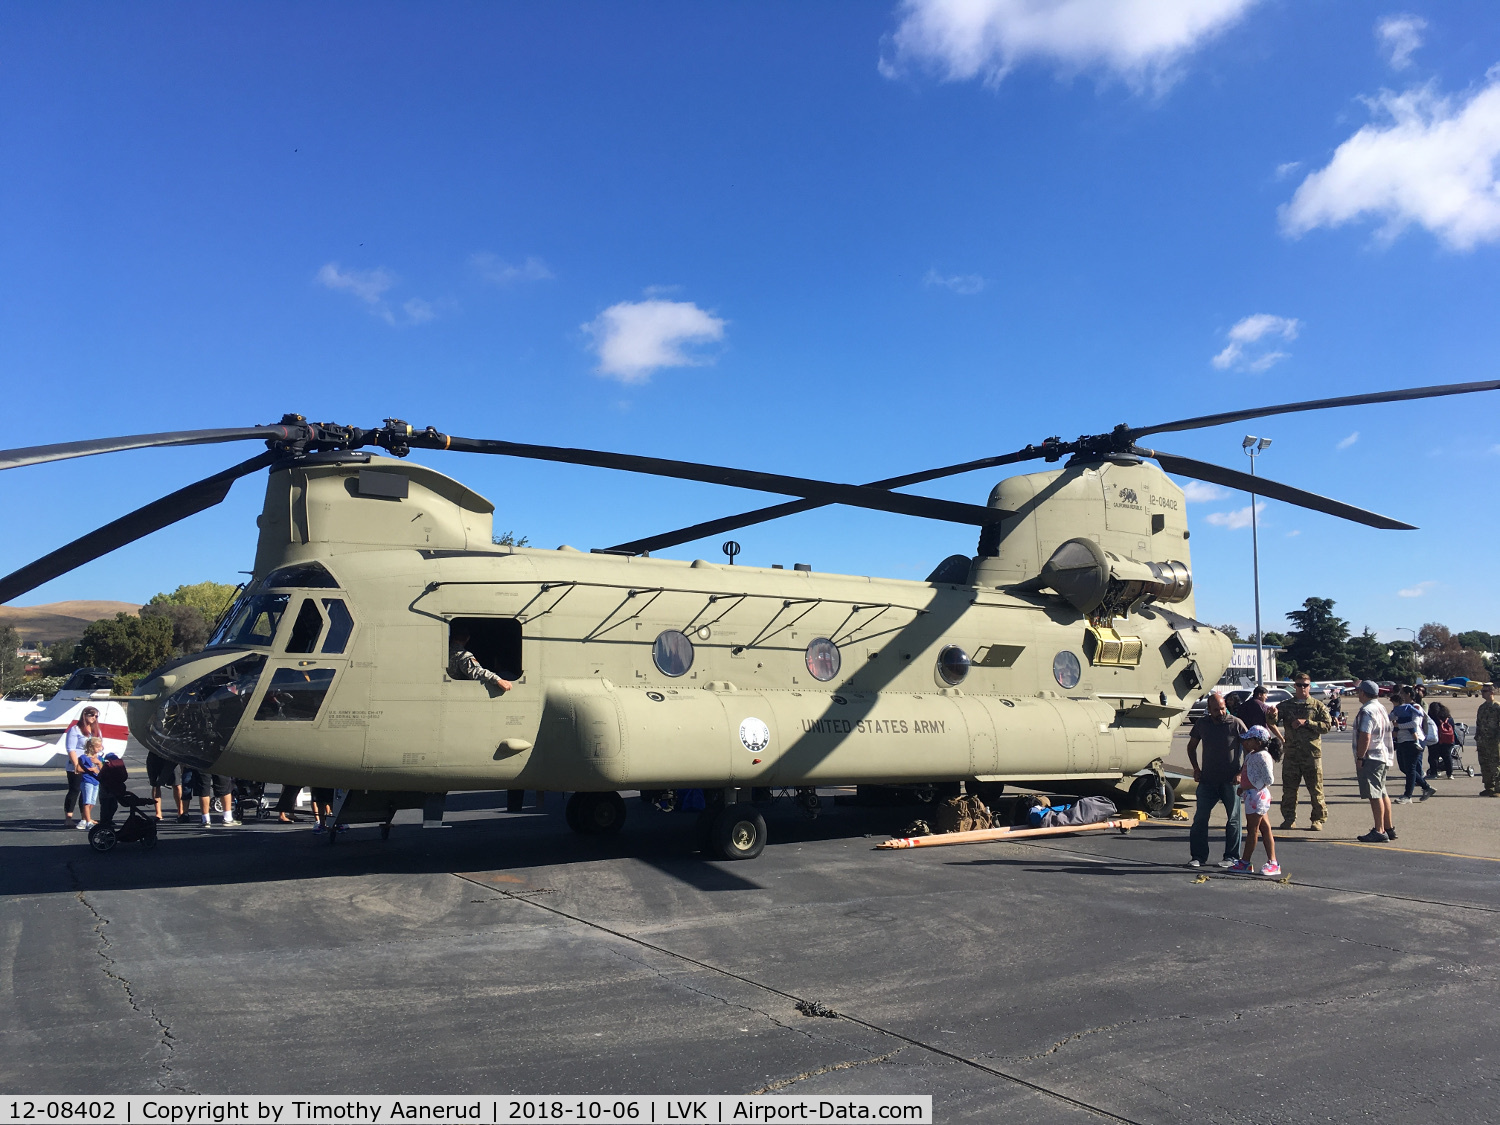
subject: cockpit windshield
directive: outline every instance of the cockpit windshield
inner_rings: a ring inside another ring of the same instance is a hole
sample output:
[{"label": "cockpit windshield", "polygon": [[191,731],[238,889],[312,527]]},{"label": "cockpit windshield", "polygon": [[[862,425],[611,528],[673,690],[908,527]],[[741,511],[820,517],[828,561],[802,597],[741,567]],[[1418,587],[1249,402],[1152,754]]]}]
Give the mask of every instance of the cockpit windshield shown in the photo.
[{"label": "cockpit windshield", "polygon": [[235,603],[206,647],[233,645],[270,647],[280,620],[286,609],[290,595],[286,593],[244,594]]}]

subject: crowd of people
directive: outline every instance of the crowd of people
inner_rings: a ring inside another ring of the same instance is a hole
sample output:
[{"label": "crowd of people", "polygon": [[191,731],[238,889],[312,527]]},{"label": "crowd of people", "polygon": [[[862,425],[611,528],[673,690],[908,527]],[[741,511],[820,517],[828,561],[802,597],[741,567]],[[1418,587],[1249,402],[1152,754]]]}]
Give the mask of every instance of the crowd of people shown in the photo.
[{"label": "crowd of people", "polygon": [[[1344,725],[1339,695],[1331,697],[1332,708],[1312,695],[1310,676],[1294,676],[1292,697],[1276,705],[1269,704],[1267,688],[1259,686],[1233,712],[1218,689],[1209,697],[1206,715],[1192,726],[1187,752],[1198,788],[1196,809],[1189,837],[1190,867],[1202,867],[1209,862],[1209,822],[1220,805],[1227,812],[1222,867],[1240,873],[1253,873],[1252,855],[1258,838],[1267,854],[1260,874],[1280,875],[1269,814],[1275,764],[1282,765],[1281,830],[1295,829],[1300,792],[1307,789],[1312,831],[1325,830],[1328,811],[1324,790],[1321,736]],[[1398,839],[1391,808],[1437,794],[1432,779],[1453,776],[1460,729],[1447,705],[1435,700],[1424,706],[1422,686],[1402,685],[1391,690],[1391,710],[1380,703],[1380,686],[1366,679],[1351,689],[1360,704],[1352,719],[1354,768],[1361,798],[1370,802],[1373,827],[1357,839],[1374,845]],[[1474,733],[1485,798],[1500,797],[1500,708],[1491,685],[1483,687]],[[1404,782],[1400,796],[1390,796],[1396,775]]]},{"label": "crowd of people", "polygon": [[[104,753],[97,708],[87,707],[65,733],[64,744],[68,757],[64,823],[83,831],[112,820],[118,806],[116,794],[123,788],[128,776],[123,761],[117,753]],[[164,822],[163,796],[169,793],[175,801],[176,823],[191,824],[196,818],[190,810],[190,800],[197,803],[196,819],[202,827],[238,827],[241,823],[235,812],[240,790],[234,778],[176,765],[152,751],[146,756],[146,772],[156,819]],[[336,789],[315,787],[310,789],[312,830],[319,834],[331,827]],[[301,786],[283,785],[277,805],[272,810],[281,824],[298,824]],[[219,819],[214,819],[214,803],[219,805]],[[82,814],[75,819],[75,808]]]}]

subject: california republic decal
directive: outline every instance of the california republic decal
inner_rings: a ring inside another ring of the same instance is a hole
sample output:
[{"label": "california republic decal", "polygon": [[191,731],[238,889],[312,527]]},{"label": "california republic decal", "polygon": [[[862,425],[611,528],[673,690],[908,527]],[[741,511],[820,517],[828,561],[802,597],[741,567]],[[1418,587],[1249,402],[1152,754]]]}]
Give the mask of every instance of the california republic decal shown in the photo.
[{"label": "california republic decal", "polygon": [[756,717],[748,717],[741,722],[739,729],[739,738],[746,750],[753,754],[758,754],[765,750],[769,744],[770,738],[770,732],[766,723]]}]

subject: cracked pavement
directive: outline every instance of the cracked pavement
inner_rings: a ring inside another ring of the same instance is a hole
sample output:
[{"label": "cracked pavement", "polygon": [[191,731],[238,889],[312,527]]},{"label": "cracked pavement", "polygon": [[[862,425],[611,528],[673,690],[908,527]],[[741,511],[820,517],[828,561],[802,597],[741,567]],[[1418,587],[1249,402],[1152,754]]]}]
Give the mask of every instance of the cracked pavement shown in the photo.
[{"label": "cracked pavement", "polygon": [[[690,818],[650,815],[635,801],[619,838],[586,841],[567,832],[555,797],[551,812],[498,813],[504,794],[458,794],[450,803],[450,831],[425,831],[401,819],[389,841],[357,828],[332,847],[303,827],[167,828],[154,852],[126,844],[103,856],[58,824],[56,782],[0,775],[0,1077],[6,1092],[417,1093],[460,1092],[932,1093],[938,1120],[1201,1122],[1360,1120],[1462,1122],[1500,1119],[1499,864],[1487,860],[1335,846],[1333,838],[1286,845],[1288,884],[1185,870],[1185,828],[1149,823],[1130,834],[888,853],[871,850],[876,838],[910,820],[910,811],[834,808],[811,824],[783,805],[770,812],[771,844],[755,863],[706,863],[691,852]],[[802,1015],[798,1003],[832,1007],[839,1018]]]}]

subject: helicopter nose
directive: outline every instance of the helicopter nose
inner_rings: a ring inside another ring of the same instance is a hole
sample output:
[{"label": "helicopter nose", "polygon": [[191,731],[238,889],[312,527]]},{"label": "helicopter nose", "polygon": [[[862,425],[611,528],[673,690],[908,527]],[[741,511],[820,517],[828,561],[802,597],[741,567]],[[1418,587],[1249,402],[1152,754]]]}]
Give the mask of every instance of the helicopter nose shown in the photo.
[{"label": "helicopter nose", "polygon": [[166,687],[150,713],[149,720],[135,733],[149,749],[176,764],[208,772],[230,741],[257,686],[267,656],[256,652],[213,664],[195,676],[195,667],[174,667],[171,686]]}]

